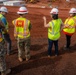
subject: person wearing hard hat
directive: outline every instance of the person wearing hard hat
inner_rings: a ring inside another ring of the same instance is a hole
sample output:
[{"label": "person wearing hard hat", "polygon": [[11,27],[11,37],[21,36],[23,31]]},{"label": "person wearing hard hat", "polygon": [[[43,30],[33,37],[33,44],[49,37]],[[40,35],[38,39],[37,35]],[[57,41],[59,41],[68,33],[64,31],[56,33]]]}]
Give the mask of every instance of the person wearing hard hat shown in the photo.
[{"label": "person wearing hard hat", "polygon": [[[0,10],[1,11],[0,14],[0,18],[4,25],[7,31],[8,32],[8,23],[6,19],[6,15],[8,12],[7,8],[3,6],[2,6]],[[9,33],[6,33],[3,31],[2,33],[4,38],[7,43],[7,55],[10,55],[11,51],[11,41]]]},{"label": "person wearing hard hat", "polygon": [[[15,28],[14,29],[14,35],[16,39],[17,37],[17,41],[18,45],[17,43],[18,47],[18,58],[20,62],[22,62],[25,55],[25,57],[27,62],[30,58],[30,35],[31,25],[30,20],[26,19],[25,17],[28,12],[26,7],[20,7],[17,13],[18,15],[19,13],[20,17],[12,21],[13,24]],[[24,55],[24,56],[23,57],[23,55]]]},{"label": "person wearing hard hat", "polygon": [[1,75],[6,75],[11,72],[11,69],[7,69],[6,64],[5,55],[6,51],[4,47],[5,43],[5,41],[3,37],[2,32],[3,30],[6,34],[7,32],[7,31],[2,21],[0,19],[0,69]]},{"label": "person wearing hard hat", "polygon": [[75,19],[76,9],[75,8],[71,8],[69,12],[69,17],[65,20],[64,25],[66,28],[63,29],[63,31],[66,37],[66,43],[64,47],[64,50],[70,50],[71,38],[72,36],[75,32],[75,30],[76,18]]},{"label": "person wearing hard hat", "polygon": [[47,27],[48,29],[48,46],[49,44],[48,49],[48,56],[49,58],[52,54],[52,47],[54,43],[55,49],[55,56],[58,56],[58,52],[59,54],[58,49],[58,40],[60,37],[60,32],[63,27],[63,23],[62,21],[58,16],[58,12],[60,11],[56,8],[53,8],[50,13],[51,15],[52,20],[47,24],[46,21],[46,17],[45,16],[43,17],[44,23],[44,27]]}]

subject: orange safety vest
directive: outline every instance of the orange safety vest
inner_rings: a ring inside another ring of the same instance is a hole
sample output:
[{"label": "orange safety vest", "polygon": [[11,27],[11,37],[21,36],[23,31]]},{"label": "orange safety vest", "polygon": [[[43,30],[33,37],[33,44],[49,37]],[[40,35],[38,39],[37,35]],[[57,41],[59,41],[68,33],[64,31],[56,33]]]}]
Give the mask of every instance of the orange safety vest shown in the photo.
[{"label": "orange safety vest", "polygon": [[28,26],[29,28],[29,20],[28,20],[25,18],[19,18],[15,20],[14,23],[15,27],[14,32],[14,36],[15,34],[18,38],[22,38],[21,39],[30,37],[30,32]]}]

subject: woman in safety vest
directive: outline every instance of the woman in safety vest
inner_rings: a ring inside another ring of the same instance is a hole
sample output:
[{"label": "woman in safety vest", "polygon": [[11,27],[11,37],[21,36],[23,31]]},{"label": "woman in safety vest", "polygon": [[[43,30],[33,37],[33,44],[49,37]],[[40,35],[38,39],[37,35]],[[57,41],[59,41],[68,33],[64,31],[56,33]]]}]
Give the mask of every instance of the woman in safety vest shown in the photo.
[{"label": "woman in safety vest", "polygon": [[64,24],[65,28],[64,27],[63,31],[66,36],[66,43],[64,47],[64,50],[70,50],[71,38],[74,33],[75,33],[75,28],[76,20],[75,16],[76,18],[75,13],[76,15],[76,9],[75,8],[71,8],[69,12],[69,17],[65,20]]},{"label": "woman in safety vest", "polygon": [[48,27],[48,44],[49,42],[48,51],[48,57],[52,56],[51,55],[52,47],[54,42],[55,50],[55,56],[59,55],[58,54],[58,40],[60,37],[61,26],[63,26],[62,20],[59,18],[58,17],[58,9],[57,8],[53,8],[50,13],[52,18],[52,19],[47,25],[46,21],[46,17],[43,17],[44,21],[44,27]]},{"label": "woman in safety vest", "polygon": [[18,52],[18,58],[21,63],[23,60],[24,55],[26,57],[26,61],[28,61],[30,58],[30,34],[31,24],[29,20],[25,18],[25,16],[28,12],[26,8],[27,7],[20,7],[18,12],[16,13],[20,15],[20,17],[12,21],[14,25],[14,34],[15,38],[17,38]]}]

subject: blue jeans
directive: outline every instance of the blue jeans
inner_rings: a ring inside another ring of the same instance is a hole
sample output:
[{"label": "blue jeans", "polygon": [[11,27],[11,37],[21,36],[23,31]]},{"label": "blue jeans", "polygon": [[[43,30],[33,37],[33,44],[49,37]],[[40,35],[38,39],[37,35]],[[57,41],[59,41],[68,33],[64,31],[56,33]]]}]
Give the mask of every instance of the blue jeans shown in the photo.
[{"label": "blue jeans", "polygon": [[58,40],[52,40],[48,39],[48,45],[49,43],[48,50],[48,56],[49,54],[51,57],[51,53],[53,44],[54,42],[55,50],[55,55],[58,55]]}]

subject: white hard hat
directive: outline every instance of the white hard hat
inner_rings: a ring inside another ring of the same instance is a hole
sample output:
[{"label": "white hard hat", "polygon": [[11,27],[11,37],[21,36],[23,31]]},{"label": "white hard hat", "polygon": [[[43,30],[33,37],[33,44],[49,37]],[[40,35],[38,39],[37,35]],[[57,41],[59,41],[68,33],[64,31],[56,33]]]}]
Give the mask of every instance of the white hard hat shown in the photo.
[{"label": "white hard hat", "polygon": [[71,8],[69,12],[70,13],[76,13],[76,8]]},{"label": "white hard hat", "polygon": [[17,13],[18,14],[24,14],[28,13],[28,12],[26,8],[27,7],[20,7]]},{"label": "white hard hat", "polygon": [[50,13],[53,14],[58,14],[58,12],[59,12],[57,8],[53,8]]},{"label": "white hard hat", "polygon": [[1,12],[5,12],[8,13],[8,11],[6,7],[2,6],[0,9]]}]

